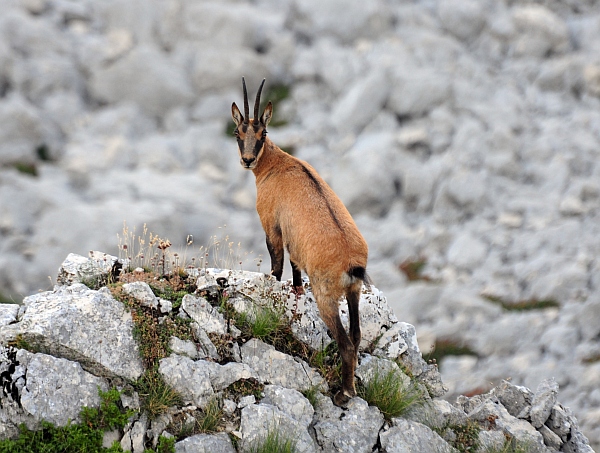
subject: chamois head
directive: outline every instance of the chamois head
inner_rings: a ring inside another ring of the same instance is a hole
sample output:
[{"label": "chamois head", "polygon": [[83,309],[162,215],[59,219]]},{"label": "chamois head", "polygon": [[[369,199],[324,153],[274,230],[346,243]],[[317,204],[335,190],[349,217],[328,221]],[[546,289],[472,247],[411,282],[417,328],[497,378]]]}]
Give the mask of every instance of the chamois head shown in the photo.
[{"label": "chamois head", "polygon": [[272,116],[273,107],[270,100],[265,108],[261,117],[258,116],[259,112],[260,98],[265,79],[262,82],[257,93],[254,108],[254,115],[253,119],[249,119],[249,104],[245,80],[242,76],[244,99],[244,114],[243,116],[234,101],[232,105],[232,118],[236,125],[234,134],[237,139],[240,156],[240,162],[243,167],[247,169],[253,169],[257,164],[263,150],[267,132],[266,128]]}]

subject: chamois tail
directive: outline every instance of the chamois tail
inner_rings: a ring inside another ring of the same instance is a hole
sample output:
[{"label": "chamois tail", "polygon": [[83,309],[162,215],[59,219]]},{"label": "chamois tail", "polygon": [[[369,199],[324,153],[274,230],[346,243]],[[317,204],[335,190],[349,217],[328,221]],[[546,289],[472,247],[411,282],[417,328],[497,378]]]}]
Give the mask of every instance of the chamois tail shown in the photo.
[{"label": "chamois tail", "polygon": [[347,273],[351,278],[355,278],[363,281],[366,286],[371,285],[372,281],[366,271],[366,268],[361,266],[354,266],[349,269]]}]

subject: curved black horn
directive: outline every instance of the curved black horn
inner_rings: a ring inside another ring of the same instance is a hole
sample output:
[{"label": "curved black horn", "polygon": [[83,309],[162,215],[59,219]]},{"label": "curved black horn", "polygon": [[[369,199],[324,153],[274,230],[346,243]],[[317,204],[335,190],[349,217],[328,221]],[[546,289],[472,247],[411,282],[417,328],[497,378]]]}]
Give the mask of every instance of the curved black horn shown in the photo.
[{"label": "curved black horn", "polygon": [[262,89],[266,79],[263,78],[262,82],[258,90],[254,107],[254,116],[253,123],[258,125],[259,121],[259,114],[260,98]]},{"label": "curved black horn", "polygon": [[249,120],[249,104],[247,90],[245,80],[243,76],[242,78],[243,87],[244,101],[244,118],[243,122],[244,124],[248,124]]}]

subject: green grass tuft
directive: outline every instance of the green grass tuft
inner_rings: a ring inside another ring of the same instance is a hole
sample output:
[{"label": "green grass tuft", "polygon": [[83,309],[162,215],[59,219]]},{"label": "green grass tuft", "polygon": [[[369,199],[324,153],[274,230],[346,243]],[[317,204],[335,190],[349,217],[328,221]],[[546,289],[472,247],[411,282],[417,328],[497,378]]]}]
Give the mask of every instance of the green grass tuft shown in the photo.
[{"label": "green grass tuft", "polygon": [[84,424],[95,429],[108,430],[122,428],[127,422],[129,418],[135,414],[135,411],[130,410],[124,411],[116,404],[120,402],[120,393],[115,387],[105,392],[99,390],[99,394],[101,398],[101,403],[99,408],[82,407],[81,416]]},{"label": "green grass tuft", "polygon": [[36,165],[31,163],[21,162],[17,162],[13,164],[14,168],[21,173],[31,176],[36,177],[38,176],[38,173]]},{"label": "green grass tuft", "polygon": [[318,401],[317,398],[318,395],[321,391],[320,386],[314,385],[301,393],[308,399],[308,400],[313,407],[315,409]]},{"label": "green grass tuft", "polygon": [[391,368],[388,372],[383,372],[376,370],[372,378],[358,386],[358,395],[370,404],[378,407],[385,417],[389,420],[407,413],[411,408],[425,403],[425,397],[421,389],[413,384],[405,385],[400,372]]},{"label": "green grass tuft", "polygon": [[477,353],[468,347],[457,341],[452,339],[445,339],[441,340],[436,340],[436,342],[429,353],[423,355],[424,360],[428,362],[433,361],[439,364],[444,357],[452,355],[468,355],[477,356]]},{"label": "green grass tuft", "polygon": [[139,380],[134,383],[134,386],[140,395],[141,399],[142,410],[146,412],[151,420],[164,413],[172,406],[180,405],[182,402],[180,395],[165,382],[156,367],[146,371]]},{"label": "green grass tuft", "polygon": [[256,306],[252,317],[246,316],[246,320],[252,336],[259,339],[264,340],[271,338],[286,324],[286,320],[283,311],[272,305],[265,305],[263,306]]},{"label": "green grass tuft", "polygon": [[159,439],[155,450],[149,449],[145,449],[143,453],[175,453],[175,443],[176,439],[173,437],[169,438],[161,435]]},{"label": "green grass tuft", "polygon": [[217,431],[223,417],[222,402],[218,397],[213,397],[202,411],[202,415],[197,419],[198,429],[204,433],[212,433]]},{"label": "green grass tuft", "polygon": [[[23,423],[19,428],[19,435],[17,439],[10,439],[0,440],[0,453],[113,453],[124,452],[117,441],[109,448],[102,447],[102,443],[104,431],[115,429],[123,429],[128,419],[136,413],[130,410],[126,411],[119,406],[120,392],[114,388],[106,392],[99,390],[99,394],[101,398],[100,408],[82,408],[80,415],[84,423],[78,424],[70,423],[63,427],[56,427],[51,423],[43,421],[41,431],[29,431]],[[169,449],[165,447],[156,453],[174,453],[174,445]],[[147,452],[152,453],[153,449]]]},{"label": "green grass tuft", "polygon": [[285,438],[277,429],[271,428],[268,432],[266,436],[253,444],[248,451],[251,453],[296,453],[296,443],[293,439]]},{"label": "green grass tuft", "polygon": [[560,308],[560,304],[556,300],[550,299],[535,299],[523,300],[515,302],[509,302],[494,296],[484,296],[484,298],[493,303],[501,306],[506,311],[521,311],[542,310],[552,308]]}]

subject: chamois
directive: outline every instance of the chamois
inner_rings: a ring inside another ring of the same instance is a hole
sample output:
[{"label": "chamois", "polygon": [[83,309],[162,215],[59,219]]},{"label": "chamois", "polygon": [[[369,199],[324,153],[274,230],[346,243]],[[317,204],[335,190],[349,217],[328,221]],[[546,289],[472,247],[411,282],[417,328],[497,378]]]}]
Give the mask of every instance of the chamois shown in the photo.
[{"label": "chamois", "polygon": [[[271,274],[281,281],[284,262],[284,249],[287,249],[292,269],[292,281],[296,294],[302,293],[301,270],[305,271],[309,277],[321,317],[331,332],[338,345],[342,360],[342,388],[334,397],[334,403],[342,407],[356,394],[354,376],[361,337],[359,315],[359,302],[362,283],[369,283],[366,271],[368,247],[349,213],[341,201],[327,184],[309,164],[284,152],[267,137],[267,126],[272,118],[273,106],[270,100],[259,118],[260,97],[265,80],[260,85],[254,105],[254,117],[250,119],[246,83],[242,77],[244,100],[244,116],[236,105],[232,103],[232,117],[236,127],[234,133],[238,144],[241,164],[244,169],[252,170],[256,178],[257,197],[256,206],[266,237],[266,242],[271,260]],[[345,331],[339,315],[339,301],[344,294],[347,298],[349,314],[349,336]]]}]

